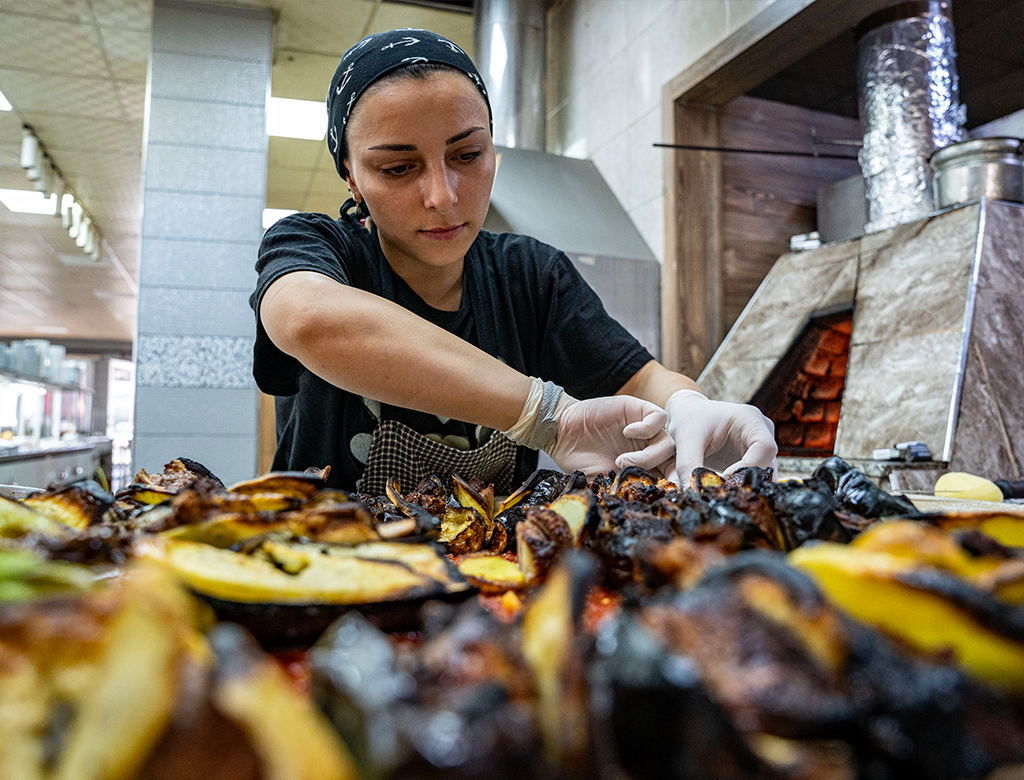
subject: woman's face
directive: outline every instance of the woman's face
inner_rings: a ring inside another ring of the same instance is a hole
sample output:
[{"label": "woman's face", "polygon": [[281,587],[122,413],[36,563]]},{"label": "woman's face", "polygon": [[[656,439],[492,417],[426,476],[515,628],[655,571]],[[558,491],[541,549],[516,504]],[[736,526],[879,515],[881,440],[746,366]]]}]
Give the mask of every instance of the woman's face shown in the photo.
[{"label": "woman's face", "polygon": [[351,115],[346,132],[348,155],[345,161],[349,187],[357,199],[364,199],[379,233],[382,249],[396,271],[443,267],[461,261],[478,234],[486,215],[495,171],[495,158],[486,103],[471,81],[460,72],[431,73],[426,79],[405,78],[377,83],[364,92]]}]

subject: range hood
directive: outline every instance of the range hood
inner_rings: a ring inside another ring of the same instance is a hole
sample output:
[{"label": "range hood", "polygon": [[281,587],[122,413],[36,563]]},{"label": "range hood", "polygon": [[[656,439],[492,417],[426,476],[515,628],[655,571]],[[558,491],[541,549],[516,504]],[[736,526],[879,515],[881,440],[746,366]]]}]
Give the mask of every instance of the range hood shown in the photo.
[{"label": "range hood", "polygon": [[496,151],[499,156],[489,213],[483,227],[493,232],[512,232],[530,235],[565,252],[589,284],[595,289],[609,313],[625,326],[653,355],[660,356],[660,264],[593,162],[545,153],[545,17],[549,0],[477,0],[474,21],[475,61],[487,85],[493,116]]},{"label": "range hood", "polygon": [[499,156],[489,213],[483,227],[494,232],[513,232],[527,234],[573,255],[608,256],[634,260],[657,262],[656,258],[600,173],[592,162],[523,149],[498,146],[495,150]]}]

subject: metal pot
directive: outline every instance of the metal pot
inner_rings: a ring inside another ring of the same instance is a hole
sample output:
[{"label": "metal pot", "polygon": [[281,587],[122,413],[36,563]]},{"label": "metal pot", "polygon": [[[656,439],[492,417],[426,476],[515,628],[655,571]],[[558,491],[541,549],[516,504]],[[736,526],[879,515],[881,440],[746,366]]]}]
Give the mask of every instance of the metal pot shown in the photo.
[{"label": "metal pot", "polygon": [[936,205],[941,208],[984,197],[1024,203],[1024,159],[1021,139],[1009,137],[989,137],[958,142],[940,149],[931,156],[930,163],[934,173],[933,181]]}]

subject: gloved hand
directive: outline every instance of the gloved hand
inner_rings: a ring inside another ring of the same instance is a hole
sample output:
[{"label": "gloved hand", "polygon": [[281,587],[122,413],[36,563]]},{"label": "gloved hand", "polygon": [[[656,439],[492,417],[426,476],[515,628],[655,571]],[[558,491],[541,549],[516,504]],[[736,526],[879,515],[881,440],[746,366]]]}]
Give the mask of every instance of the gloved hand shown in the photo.
[{"label": "gloved hand", "polygon": [[569,473],[578,470],[589,476],[634,464],[653,471],[670,464],[676,447],[664,427],[668,418],[664,410],[652,403],[630,396],[620,395],[579,401],[566,394],[562,397],[556,415],[558,433],[554,444],[545,450],[564,472]]},{"label": "gloved hand", "polygon": [[728,474],[749,466],[770,467],[777,473],[776,458],[778,449],[774,439],[774,424],[755,407],[749,405],[714,401],[693,390],[680,390],[672,395],[665,404],[668,417],[667,431],[676,443],[675,466],[668,471],[667,478],[682,488],[688,487],[692,469],[705,465]]},{"label": "gloved hand", "polygon": [[630,396],[615,396],[580,401],[568,395],[558,385],[535,378],[517,424],[503,433],[521,445],[546,451],[563,471],[569,473],[578,470],[590,475],[634,465],[653,470],[663,466],[668,469],[676,448],[664,427],[668,418],[664,410],[652,403]]}]

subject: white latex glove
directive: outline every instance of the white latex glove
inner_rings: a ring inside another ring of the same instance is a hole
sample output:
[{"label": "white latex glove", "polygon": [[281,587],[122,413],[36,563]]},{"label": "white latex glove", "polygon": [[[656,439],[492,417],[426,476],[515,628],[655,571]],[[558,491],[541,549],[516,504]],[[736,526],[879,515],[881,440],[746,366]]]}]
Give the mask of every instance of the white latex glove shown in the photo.
[{"label": "white latex glove", "polygon": [[652,470],[661,468],[663,474],[671,465],[676,446],[665,429],[668,416],[664,410],[652,403],[630,396],[621,395],[580,401],[568,395],[557,385],[533,377],[531,388],[517,423],[503,433],[520,445],[546,451],[566,474],[578,470],[589,476],[634,464]]},{"label": "white latex glove", "polygon": [[553,446],[547,447],[546,451],[565,473],[580,470],[588,476],[633,465],[654,471],[671,461],[676,446],[664,428],[668,418],[664,410],[652,403],[630,396],[621,395],[580,401],[564,394],[556,409],[557,437]]},{"label": "white latex glove", "polygon": [[777,475],[776,457],[778,450],[774,437],[774,424],[755,407],[749,405],[714,401],[695,391],[681,390],[672,395],[666,403],[668,422],[666,428],[676,444],[675,467],[669,471],[666,478],[683,488],[688,487],[692,470],[705,464],[727,475],[750,466],[762,468],[771,466]]}]

